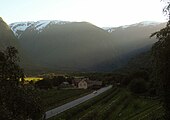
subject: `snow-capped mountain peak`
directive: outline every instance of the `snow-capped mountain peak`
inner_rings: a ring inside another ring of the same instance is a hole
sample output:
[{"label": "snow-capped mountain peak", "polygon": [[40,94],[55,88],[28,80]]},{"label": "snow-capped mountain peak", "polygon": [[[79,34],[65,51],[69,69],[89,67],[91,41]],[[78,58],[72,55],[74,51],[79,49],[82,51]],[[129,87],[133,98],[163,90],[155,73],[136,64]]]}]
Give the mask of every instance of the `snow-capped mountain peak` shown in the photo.
[{"label": "snow-capped mountain peak", "polygon": [[52,20],[39,20],[41,21],[33,22],[19,22],[13,23],[9,25],[12,31],[14,32],[15,36],[20,37],[21,33],[25,31],[27,29],[32,28],[38,32],[38,33],[42,32],[44,28],[45,28],[49,25],[54,24],[61,25],[70,23],[67,21]]},{"label": "snow-capped mountain peak", "polygon": [[67,21],[62,21],[58,20],[55,20],[51,21],[51,24],[57,24],[61,25],[66,24],[71,22]]},{"label": "snow-capped mountain peak", "polygon": [[129,25],[126,25],[118,27],[103,27],[102,29],[106,30],[107,32],[111,33],[115,31],[117,30],[115,29],[119,29],[117,28],[122,29],[124,29],[122,30],[132,27],[141,27],[154,26],[161,24],[162,23],[150,21],[144,21],[142,22]]},{"label": "snow-capped mountain peak", "polygon": [[51,21],[47,20],[40,20],[42,21],[38,21],[35,23],[34,24],[35,29],[39,31],[39,32],[43,31],[41,30],[46,27]]},{"label": "snow-capped mountain peak", "polygon": [[159,22],[149,21],[145,21],[138,23],[144,26],[147,26],[152,25],[152,26],[160,24]]}]

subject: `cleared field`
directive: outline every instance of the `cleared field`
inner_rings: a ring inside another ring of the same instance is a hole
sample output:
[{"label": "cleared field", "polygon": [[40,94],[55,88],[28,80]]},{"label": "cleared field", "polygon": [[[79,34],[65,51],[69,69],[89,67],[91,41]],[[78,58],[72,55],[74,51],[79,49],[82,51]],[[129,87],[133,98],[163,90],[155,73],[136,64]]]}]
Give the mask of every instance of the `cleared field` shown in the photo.
[{"label": "cleared field", "polygon": [[159,100],[146,99],[134,96],[130,92],[125,89],[119,88],[111,88],[113,89],[107,91],[96,97],[90,100],[60,114],[52,118],[48,119],[49,120],[140,120],[138,119],[146,120],[150,120],[147,118],[153,118],[153,115],[158,112],[161,114],[157,114],[157,118],[162,116],[163,113],[161,104],[157,101]]},{"label": "cleared field", "polygon": [[43,102],[43,104],[45,108],[45,110],[49,110],[56,107],[68,102],[69,102],[73,100],[83,96],[91,92],[91,90],[77,89],[59,89],[61,90],[55,89],[50,89],[48,90],[40,91],[36,91],[36,92],[41,98]]}]

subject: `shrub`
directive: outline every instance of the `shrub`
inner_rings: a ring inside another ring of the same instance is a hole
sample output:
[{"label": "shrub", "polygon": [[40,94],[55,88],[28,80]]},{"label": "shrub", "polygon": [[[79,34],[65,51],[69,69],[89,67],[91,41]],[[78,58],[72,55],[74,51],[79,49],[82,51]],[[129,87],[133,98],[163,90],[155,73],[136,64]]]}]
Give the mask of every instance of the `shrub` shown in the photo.
[{"label": "shrub", "polygon": [[140,78],[139,79],[135,79],[131,81],[130,85],[130,89],[133,93],[137,93],[138,94],[143,93],[147,91],[147,84],[145,80]]},{"label": "shrub", "polygon": [[48,80],[44,79],[44,80],[37,81],[35,84],[36,87],[40,89],[48,89],[52,88],[52,84],[50,80]]}]

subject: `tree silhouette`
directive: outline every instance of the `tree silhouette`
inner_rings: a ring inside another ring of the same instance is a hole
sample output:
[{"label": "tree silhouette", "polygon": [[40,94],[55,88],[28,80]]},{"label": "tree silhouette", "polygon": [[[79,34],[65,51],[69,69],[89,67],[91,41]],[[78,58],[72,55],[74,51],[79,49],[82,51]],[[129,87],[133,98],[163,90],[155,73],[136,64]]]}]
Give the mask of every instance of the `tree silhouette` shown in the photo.
[{"label": "tree silhouette", "polygon": [[159,40],[153,45],[152,50],[153,58],[153,62],[154,66],[153,67],[154,75],[156,80],[160,86],[160,95],[163,101],[165,110],[165,119],[170,120],[170,74],[169,76],[170,72],[170,0],[163,0],[166,4],[165,9],[164,7],[163,11],[168,17],[168,21],[165,28],[164,28],[157,32],[152,34],[151,37],[153,36],[157,36],[155,37]]},{"label": "tree silhouette", "polygon": [[18,52],[16,48],[14,47],[10,47],[12,46],[8,47],[7,46],[6,50],[0,52],[0,58],[1,56],[0,63],[1,68],[0,79],[3,80],[9,80],[9,82],[14,82],[12,83],[18,86],[19,84],[19,80],[22,79],[23,79],[24,75],[23,70],[19,67],[20,66],[16,63],[19,62]]},{"label": "tree silhouette", "polygon": [[7,49],[3,51],[0,52],[0,120],[28,120],[26,119],[38,120],[42,117],[43,111],[41,104],[40,98],[37,97],[32,90],[25,89],[25,88],[20,81],[21,80],[23,80],[24,75],[23,71],[19,66],[17,63],[19,61],[18,52],[16,48],[14,47],[7,47]]}]

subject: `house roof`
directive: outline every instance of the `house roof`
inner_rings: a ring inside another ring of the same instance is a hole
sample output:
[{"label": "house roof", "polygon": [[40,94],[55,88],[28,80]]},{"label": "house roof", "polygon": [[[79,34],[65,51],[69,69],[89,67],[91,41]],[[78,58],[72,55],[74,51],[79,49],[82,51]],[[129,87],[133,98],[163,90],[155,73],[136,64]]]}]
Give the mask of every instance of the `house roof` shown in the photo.
[{"label": "house roof", "polygon": [[93,81],[93,84],[96,85],[102,85],[102,81]]},{"label": "house roof", "polygon": [[86,81],[88,83],[86,84],[97,85],[102,85],[102,81],[94,81],[90,80],[87,78],[75,78],[73,81],[73,83],[77,85],[78,83],[82,81]]}]

